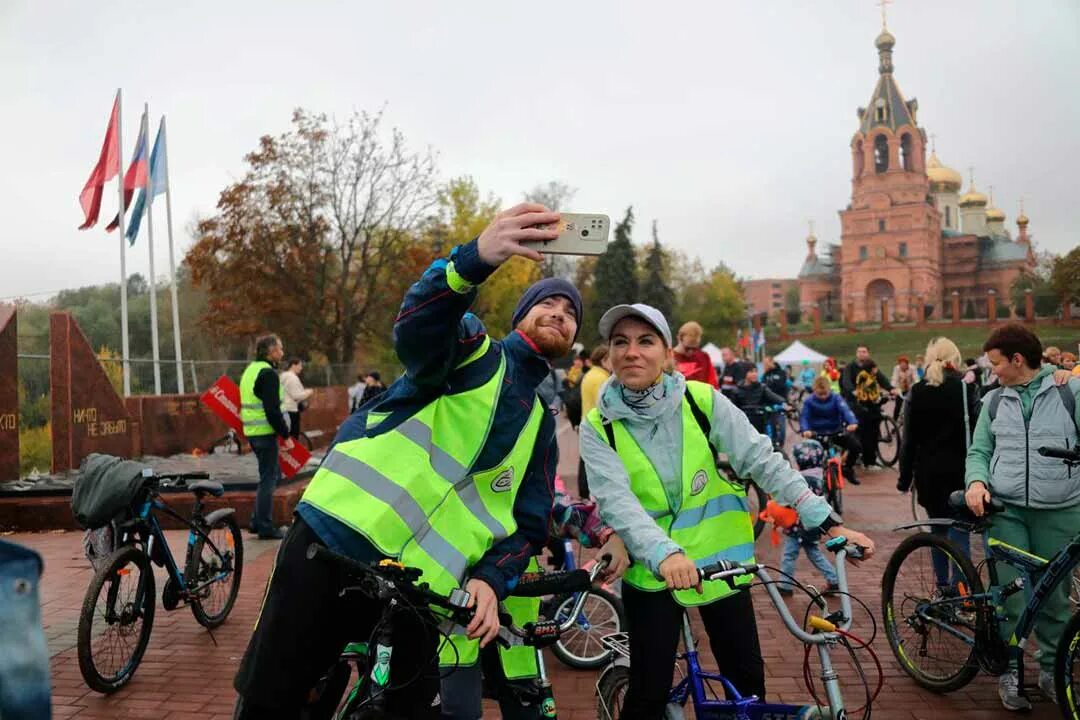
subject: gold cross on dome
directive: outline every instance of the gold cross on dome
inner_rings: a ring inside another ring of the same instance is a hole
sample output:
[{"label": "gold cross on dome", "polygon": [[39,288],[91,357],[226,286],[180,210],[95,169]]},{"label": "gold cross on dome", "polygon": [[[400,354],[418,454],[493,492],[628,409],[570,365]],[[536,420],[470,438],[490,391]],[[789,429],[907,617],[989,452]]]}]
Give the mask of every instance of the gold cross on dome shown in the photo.
[{"label": "gold cross on dome", "polygon": [[881,7],[882,21],[882,29],[885,30],[887,26],[886,19],[886,13],[887,5],[892,3],[894,0],[879,0],[877,4]]},{"label": "gold cross on dome", "polygon": [[932,153],[936,153],[936,134],[931,132],[930,136]]},{"label": "gold cross on dome", "polygon": [[992,206],[994,205],[994,201],[993,197],[994,189],[993,191],[994,186],[993,185],[989,185],[988,187],[990,204]]},{"label": "gold cross on dome", "polygon": [[969,183],[971,188],[974,188],[974,166],[969,166]]},{"label": "gold cross on dome", "polygon": [[811,218],[807,220],[808,223],[809,233],[812,237],[814,234],[814,222]]}]

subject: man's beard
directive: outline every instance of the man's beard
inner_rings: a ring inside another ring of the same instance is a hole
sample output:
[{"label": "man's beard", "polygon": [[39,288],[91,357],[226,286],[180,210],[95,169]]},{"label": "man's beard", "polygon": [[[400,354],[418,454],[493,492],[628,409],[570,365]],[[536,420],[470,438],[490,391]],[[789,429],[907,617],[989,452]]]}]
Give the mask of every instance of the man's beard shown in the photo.
[{"label": "man's beard", "polygon": [[548,327],[552,332],[540,332],[540,328],[534,323],[521,322],[517,329],[527,336],[537,347],[542,355],[549,360],[553,360],[563,357],[569,353],[573,343],[573,338],[566,338],[553,327]]}]

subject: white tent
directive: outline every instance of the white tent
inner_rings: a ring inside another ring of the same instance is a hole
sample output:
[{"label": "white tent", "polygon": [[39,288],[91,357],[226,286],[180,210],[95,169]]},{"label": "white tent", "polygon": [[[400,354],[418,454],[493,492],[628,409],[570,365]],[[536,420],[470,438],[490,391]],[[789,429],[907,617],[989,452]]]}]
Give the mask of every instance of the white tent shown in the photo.
[{"label": "white tent", "polygon": [[713,365],[718,367],[723,365],[723,362],[719,347],[710,342],[702,347],[702,351],[708,355]]},{"label": "white tent", "polygon": [[796,340],[780,353],[774,356],[774,361],[781,365],[789,365],[796,366],[801,364],[805,360],[812,364],[819,365],[826,361],[827,357]]}]

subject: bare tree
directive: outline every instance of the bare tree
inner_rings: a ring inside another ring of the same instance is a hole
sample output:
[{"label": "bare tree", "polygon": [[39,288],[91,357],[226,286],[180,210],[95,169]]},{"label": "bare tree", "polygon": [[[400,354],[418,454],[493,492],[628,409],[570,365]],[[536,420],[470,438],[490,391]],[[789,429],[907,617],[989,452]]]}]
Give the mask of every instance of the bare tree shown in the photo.
[{"label": "bare tree", "polygon": [[[566,211],[578,190],[559,180],[552,180],[544,184],[538,185],[524,194],[524,200],[539,203],[555,211]],[[570,256],[554,255],[546,255],[541,265],[541,273],[543,277],[554,277],[573,278],[578,258]]]}]

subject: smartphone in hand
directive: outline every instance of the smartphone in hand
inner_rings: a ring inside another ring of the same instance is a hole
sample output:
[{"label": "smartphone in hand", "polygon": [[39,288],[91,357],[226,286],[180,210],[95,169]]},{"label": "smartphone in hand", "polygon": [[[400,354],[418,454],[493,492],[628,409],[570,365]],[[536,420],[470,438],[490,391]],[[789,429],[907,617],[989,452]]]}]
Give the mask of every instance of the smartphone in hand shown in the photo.
[{"label": "smartphone in hand", "polygon": [[610,218],[605,214],[561,213],[561,221],[541,227],[545,229],[556,229],[560,233],[557,239],[527,244],[543,254],[589,255],[598,255],[604,252],[609,241],[610,229]]}]

